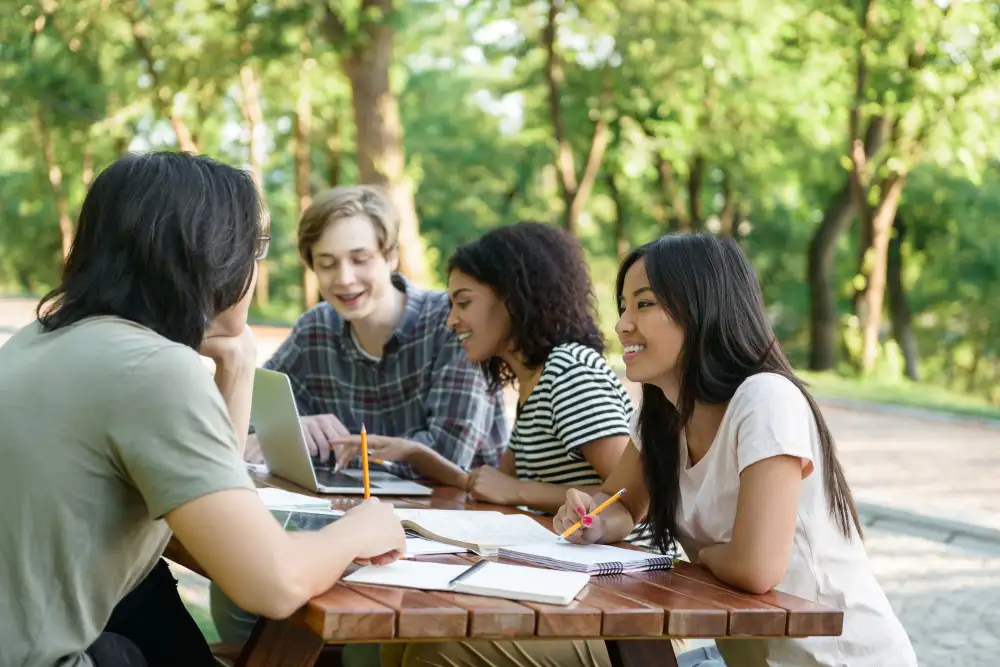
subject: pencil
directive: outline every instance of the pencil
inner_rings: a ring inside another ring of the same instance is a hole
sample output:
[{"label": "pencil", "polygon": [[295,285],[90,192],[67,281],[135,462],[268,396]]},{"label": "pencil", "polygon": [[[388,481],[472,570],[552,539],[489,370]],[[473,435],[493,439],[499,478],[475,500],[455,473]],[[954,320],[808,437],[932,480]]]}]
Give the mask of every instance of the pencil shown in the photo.
[{"label": "pencil", "polygon": [[364,424],[362,423],[360,432],[363,475],[364,491],[364,498],[366,499],[370,498],[370,487],[369,466],[367,440],[367,433]]},{"label": "pencil", "polygon": [[[626,490],[623,488],[608,498],[595,509],[587,514],[590,516],[595,516],[619,499],[625,494]],[[561,534],[561,538],[564,539],[582,526],[582,518],[579,520]]]}]

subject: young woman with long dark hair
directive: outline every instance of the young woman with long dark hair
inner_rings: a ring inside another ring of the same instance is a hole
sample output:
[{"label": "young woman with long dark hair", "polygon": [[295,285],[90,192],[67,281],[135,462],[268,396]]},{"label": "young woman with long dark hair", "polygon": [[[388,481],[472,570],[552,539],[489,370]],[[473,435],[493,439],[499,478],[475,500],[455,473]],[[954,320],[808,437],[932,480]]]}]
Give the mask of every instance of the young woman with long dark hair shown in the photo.
[{"label": "young woman with long dark hair", "polygon": [[916,659],[908,638],[874,576],[863,546],[861,527],[832,438],[818,406],[793,371],[769,326],[758,281],[749,261],[736,242],[705,235],[667,235],[631,253],[621,265],[616,288],[620,317],[616,329],[623,346],[628,379],[643,383],[642,403],[628,448],[600,494],[593,496],[571,489],[553,524],[561,532],[615,491],[625,486],[627,494],[570,537],[577,542],[614,542],[625,538],[640,521],[649,523],[654,541],[664,547],[676,538],[689,558],[731,585],[758,594],[775,589],[845,611],[844,630],[840,637],[785,638],[761,640],[725,639],[717,642],[727,665],[894,667],[916,667]]}]

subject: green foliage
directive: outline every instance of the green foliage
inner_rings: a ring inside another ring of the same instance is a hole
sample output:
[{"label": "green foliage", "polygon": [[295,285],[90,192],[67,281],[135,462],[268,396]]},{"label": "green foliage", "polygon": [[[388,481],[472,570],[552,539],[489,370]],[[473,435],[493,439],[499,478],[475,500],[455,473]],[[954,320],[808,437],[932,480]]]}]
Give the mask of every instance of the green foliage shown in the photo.
[{"label": "green foliage", "polygon": [[[599,117],[609,122],[609,144],[577,230],[591,260],[604,331],[614,340],[613,282],[619,249],[689,225],[720,234],[727,224],[755,262],[776,331],[795,361],[808,355],[809,291],[805,281],[807,248],[828,203],[844,183],[849,111],[854,100],[858,44],[864,42],[869,71],[862,94],[864,120],[885,113],[893,121],[893,136],[873,161],[873,178],[896,168],[910,173],[901,206],[903,277],[921,357],[922,377],[1000,403],[1000,226],[1000,168],[990,160],[998,153],[997,10],[993,3],[878,0],[868,36],[860,26],[859,3],[745,0],[693,3],[680,0],[554,0],[559,8],[555,46],[565,76],[557,84],[566,137],[580,173]],[[341,3],[249,0],[77,0],[69,4],[20,1],[0,13],[0,289],[41,293],[57,280],[60,260],[58,204],[49,173],[57,166],[68,210],[75,217],[90,176],[123,151],[177,147],[176,125],[187,126],[199,150],[239,166],[250,162],[239,69],[249,63],[260,82],[264,192],[271,214],[270,305],[254,314],[267,320],[294,318],[303,294],[294,233],[298,212],[294,134],[301,92],[308,93],[312,121],[309,162],[311,191],[357,179],[351,92],[340,61],[357,42],[361,21],[388,22],[398,30],[390,75],[399,97],[407,160],[424,237],[439,286],[451,251],[486,230],[521,219],[563,219],[543,36],[550,4],[544,0],[396,0],[389,15],[361,11],[362,0]],[[848,343],[851,339],[851,281],[857,269],[855,233],[840,238],[833,281]],[[887,342],[879,382],[890,382],[901,373],[898,354]],[[332,44],[322,23],[328,6],[343,24],[344,39]],[[47,129],[54,165],[48,163],[41,128]]]}]

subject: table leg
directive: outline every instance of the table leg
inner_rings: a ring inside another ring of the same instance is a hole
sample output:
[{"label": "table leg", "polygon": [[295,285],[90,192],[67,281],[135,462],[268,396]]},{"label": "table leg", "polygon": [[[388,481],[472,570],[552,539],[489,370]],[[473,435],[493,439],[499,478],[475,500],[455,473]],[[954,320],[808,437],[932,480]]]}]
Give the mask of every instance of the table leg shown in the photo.
[{"label": "table leg", "polygon": [[288,620],[279,621],[261,618],[257,622],[251,635],[236,660],[235,667],[313,667],[324,646],[323,639],[299,623]]},{"label": "table leg", "polygon": [[676,657],[672,643],[669,639],[645,639],[641,640],[605,640],[612,667],[677,667]]}]

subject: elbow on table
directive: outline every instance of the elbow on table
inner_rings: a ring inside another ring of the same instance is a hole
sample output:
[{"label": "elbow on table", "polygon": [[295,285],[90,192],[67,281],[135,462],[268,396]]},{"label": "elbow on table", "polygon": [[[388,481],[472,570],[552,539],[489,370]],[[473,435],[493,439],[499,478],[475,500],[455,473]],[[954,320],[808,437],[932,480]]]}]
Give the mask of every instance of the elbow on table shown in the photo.
[{"label": "elbow on table", "polygon": [[768,576],[756,575],[749,575],[737,585],[749,593],[756,595],[763,595],[773,590],[780,581]]},{"label": "elbow on table", "polygon": [[768,593],[778,585],[784,577],[785,568],[780,568],[771,564],[761,564],[755,565],[747,563],[740,573],[736,581],[729,582],[751,594],[760,595]]},{"label": "elbow on table", "polygon": [[304,582],[296,581],[297,577],[287,575],[282,577],[276,577],[273,583],[260,591],[256,599],[246,601],[241,605],[246,611],[276,620],[288,618],[307,603],[311,596],[308,588]]}]

